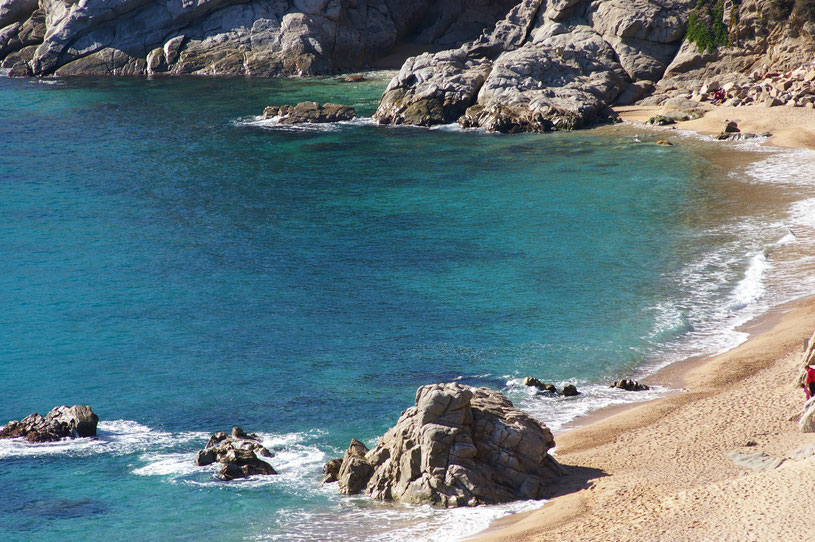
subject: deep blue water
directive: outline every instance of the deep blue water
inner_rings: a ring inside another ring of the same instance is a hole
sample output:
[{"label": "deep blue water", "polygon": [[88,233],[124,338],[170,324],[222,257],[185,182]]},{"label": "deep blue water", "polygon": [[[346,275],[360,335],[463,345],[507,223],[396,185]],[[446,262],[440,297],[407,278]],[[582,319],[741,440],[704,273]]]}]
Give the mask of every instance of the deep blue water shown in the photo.
[{"label": "deep blue water", "polygon": [[[554,427],[595,406],[631,398],[605,389],[606,382],[673,355],[716,349],[724,329],[766,297],[763,270],[770,249],[782,246],[793,189],[774,187],[775,200],[756,196],[690,143],[667,148],[651,144],[657,135],[637,135],[625,128],[563,134],[504,136],[454,130],[379,127],[365,121],[313,129],[280,129],[253,120],[265,105],[311,99],[354,104],[362,115],[372,114],[385,80],[351,85],[330,80],[300,81],[201,79],[31,81],[0,79],[0,423],[61,404],[89,403],[103,420],[99,441],[35,447],[5,443],[0,453],[0,527],[6,540],[197,540],[216,529],[221,540],[369,539],[377,531],[419,513],[336,496],[332,488],[319,488],[319,467],[355,437],[370,443],[392,425],[422,384],[453,380],[499,388]],[[277,479],[224,484],[190,462],[209,434],[236,425],[262,433],[276,454]],[[532,398],[516,382],[527,374],[558,383],[577,382],[587,393],[574,401]]]}]

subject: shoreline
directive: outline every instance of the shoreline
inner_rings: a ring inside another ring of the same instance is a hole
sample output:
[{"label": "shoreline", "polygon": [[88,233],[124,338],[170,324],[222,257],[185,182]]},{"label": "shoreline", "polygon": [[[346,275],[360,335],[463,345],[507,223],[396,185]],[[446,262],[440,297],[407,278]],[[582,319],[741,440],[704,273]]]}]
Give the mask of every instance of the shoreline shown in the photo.
[{"label": "shoreline", "polygon": [[[794,459],[797,450],[815,446],[815,434],[799,433],[794,419],[803,404],[803,392],[793,385],[803,351],[802,342],[815,330],[815,295],[788,304],[785,313],[767,316],[777,322],[726,353],[675,364],[691,389],[651,401],[608,408],[614,412],[597,411],[582,419],[590,422],[557,435],[557,458],[571,473],[553,492],[552,497],[539,509],[498,519],[489,529],[467,539],[483,542],[539,540],[676,540],[717,538],[723,540],[801,540],[793,526],[807,524],[808,510],[796,506],[801,495],[810,494],[815,485],[815,457]],[[739,467],[726,457],[733,452],[748,454],[761,453],[785,460],[784,469],[754,473]],[[774,499],[773,515],[762,514],[763,532],[757,537],[752,517],[743,517],[748,523],[737,523],[730,511],[744,505],[760,511],[766,499]],[[750,408],[750,414],[761,414],[753,420],[731,406],[749,404],[773,408]],[[691,430],[695,437],[683,450],[682,430]],[[774,378],[772,393],[763,386],[767,377]],[[780,515],[792,511],[800,514],[792,521]],[[687,537],[702,524],[704,533]],[[715,505],[716,515],[709,516],[706,507]],[[754,320],[757,325],[768,324],[761,315]],[[764,492],[769,482],[774,495]],[[746,364],[750,370],[736,372]],[[733,398],[728,405],[722,397]]]},{"label": "shoreline", "polygon": [[720,134],[726,121],[735,121],[742,132],[758,133],[769,132],[773,135],[766,140],[765,145],[786,148],[797,148],[815,150],[815,109],[788,107],[784,106],[768,107],[755,105],[735,107],[722,105],[711,107],[702,117],[693,120],[679,121],[673,125],[659,127],[646,124],[650,117],[662,114],[666,109],[661,106],[625,106],[612,108],[623,122],[637,126],[652,129],[659,133],[670,132],[673,128],[692,131],[705,136],[714,136]]},{"label": "shoreline", "polygon": [[[796,505],[796,495],[810,494],[815,486],[815,457],[793,460],[796,448],[809,445],[815,449],[815,435],[799,433],[793,420],[803,404],[803,392],[793,386],[803,345],[815,328],[815,294],[770,307],[736,329],[749,334],[744,342],[720,354],[688,358],[671,364],[642,379],[645,383],[666,385],[674,390],[664,397],[650,401],[606,407],[571,421],[556,437],[558,460],[571,472],[565,481],[552,489],[552,496],[540,509],[499,518],[486,530],[467,539],[484,542],[569,539],[574,540],[670,540],[718,538],[724,540],[806,540],[806,533],[794,528],[807,522],[807,512]],[[698,119],[680,122],[670,127],[654,127],[644,123],[663,109],[656,106],[631,106],[615,109],[626,124],[663,133],[679,128],[707,136],[718,134],[726,120],[735,120],[743,132],[772,132],[763,145],[786,148],[815,149],[815,110],[783,107],[717,107]],[[747,474],[726,456],[730,453],[762,453],[782,459],[785,468]],[[705,437],[671,448],[682,436],[676,420],[694,420],[691,432]],[[746,423],[738,410],[721,404],[720,396],[733,396],[733,405],[755,404]],[[765,389],[760,386],[760,377],[770,375],[787,377]],[[733,442],[732,432],[750,433],[749,428],[762,437]],[[759,515],[732,518],[733,511],[746,508]],[[693,460],[684,465],[676,460],[689,455]],[[756,488],[766,490],[769,483],[773,498]],[[767,423],[764,432],[756,418]]]},{"label": "shoreline", "polygon": [[723,352],[715,354],[692,356],[660,368],[640,380],[645,384],[666,386],[671,390],[668,394],[661,398],[639,402],[618,404],[604,407],[574,419],[565,425],[560,434],[599,422],[614,415],[682,392],[688,386],[687,373],[705,366],[719,356],[724,355],[774,328],[788,312],[795,310],[797,305],[811,299],[815,302],[815,293],[809,295],[771,307],[765,312],[754,317],[744,324],[737,327],[736,331],[746,332],[748,336],[744,342]]}]

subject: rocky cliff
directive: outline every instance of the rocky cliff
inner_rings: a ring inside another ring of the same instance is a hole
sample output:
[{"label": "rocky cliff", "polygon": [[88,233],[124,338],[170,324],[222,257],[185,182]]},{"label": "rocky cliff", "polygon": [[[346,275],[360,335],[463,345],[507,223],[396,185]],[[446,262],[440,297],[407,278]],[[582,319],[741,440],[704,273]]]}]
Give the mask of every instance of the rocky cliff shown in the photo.
[{"label": "rocky cliff", "polygon": [[594,122],[607,105],[636,103],[663,104],[671,99],[690,100],[708,80],[742,82],[776,71],[787,71],[815,58],[815,0],[522,0],[492,30],[458,48],[408,59],[386,90],[375,116],[381,123],[428,125],[456,122],[465,127],[478,127],[505,132],[571,129]]},{"label": "rocky cliff", "polygon": [[485,28],[492,27],[514,4],[516,0],[456,0],[440,2],[429,0],[19,0],[0,0],[0,66],[13,75],[134,75],[166,72],[176,74],[277,76],[326,74],[362,68],[404,44],[433,49],[456,46],[477,36]]},{"label": "rocky cliff", "polygon": [[684,97],[711,81],[723,85],[729,82],[744,86],[749,85],[753,80],[774,72],[788,72],[815,61],[815,0],[742,0],[723,4],[720,15],[725,24],[725,33],[717,46],[700,49],[706,45],[685,40],[656,86],[654,94],[645,101],[649,104],[661,104],[672,97]]},{"label": "rocky cliff", "polygon": [[652,90],[682,45],[689,11],[695,0],[522,0],[490,31],[458,48],[433,54],[425,54],[408,60],[386,90],[375,117],[382,123],[429,125],[457,121],[463,125],[501,131],[543,131],[575,128],[594,121],[603,108],[616,100],[630,103]]},{"label": "rocky cliff", "polygon": [[711,78],[742,84],[751,73],[789,70],[815,58],[815,0],[275,0],[0,0],[0,68],[13,75],[117,75],[167,73],[174,74],[274,76],[327,74],[366,67],[401,47],[432,51],[408,59],[386,89],[375,116],[380,123],[427,125],[458,122],[463,126],[508,132],[571,129],[593,123],[609,104],[663,104],[672,98],[689,99]]}]

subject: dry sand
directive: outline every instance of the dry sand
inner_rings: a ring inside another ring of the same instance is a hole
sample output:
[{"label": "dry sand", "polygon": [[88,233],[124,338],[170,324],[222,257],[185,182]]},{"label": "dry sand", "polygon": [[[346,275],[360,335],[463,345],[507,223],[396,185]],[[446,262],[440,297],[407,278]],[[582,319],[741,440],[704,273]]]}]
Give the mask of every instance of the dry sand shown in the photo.
[{"label": "dry sand", "polygon": [[[568,540],[573,541],[815,541],[815,456],[803,457],[795,453],[815,446],[815,434],[800,433],[795,422],[805,399],[802,390],[794,382],[802,361],[804,341],[815,331],[815,298],[809,298],[765,317],[763,324],[754,327],[755,336],[737,348],[719,356],[677,364],[655,375],[650,381],[686,387],[686,391],[602,417],[585,426],[556,435],[556,455],[569,472],[564,482],[552,489],[552,500],[539,510],[506,518],[478,537],[480,541]],[[774,133],[771,144],[815,148],[815,111],[782,107],[717,108],[698,120],[680,123],[679,127],[718,134],[725,119],[737,121],[742,131]],[[732,451],[747,454],[763,453],[783,463],[775,469],[760,472],[738,466],[728,456]],[[644,122],[661,108],[621,108],[623,120]]]}]

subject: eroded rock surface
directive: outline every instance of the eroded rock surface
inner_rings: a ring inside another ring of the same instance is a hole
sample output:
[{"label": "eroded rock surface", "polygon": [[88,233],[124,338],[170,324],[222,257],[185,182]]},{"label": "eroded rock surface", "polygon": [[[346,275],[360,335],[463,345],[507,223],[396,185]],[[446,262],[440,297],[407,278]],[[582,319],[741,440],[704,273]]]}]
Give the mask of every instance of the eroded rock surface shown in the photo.
[{"label": "eroded rock surface", "polygon": [[651,90],[672,60],[682,41],[690,0],[589,1],[585,0],[522,0],[491,31],[456,49],[409,58],[385,91],[375,116],[380,123],[430,125],[456,121],[465,127],[480,127],[501,132],[544,131],[577,128],[595,121],[606,106],[616,100],[631,103]]},{"label": "eroded rock surface", "polygon": [[453,47],[473,38],[507,13],[515,0],[464,0],[446,3],[426,0],[83,0],[0,0],[0,57],[3,68],[13,75],[131,75],[160,73],[214,75],[314,75],[358,69],[390,53],[396,47],[406,43],[430,48]]},{"label": "eroded rock surface", "polygon": [[[79,438],[96,436],[97,426],[99,419],[88,405],[75,405],[71,407],[65,406],[55,407],[44,417],[37,413],[33,413],[19,421],[13,419],[0,430],[0,438],[12,438],[23,437],[31,443],[56,441],[65,438]],[[0,10],[0,17],[4,13]]]},{"label": "eroded rock surface", "polygon": [[365,452],[362,444],[354,441],[345,456],[340,472],[341,484],[344,472],[353,476],[354,484],[348,483],[346,493],[357,487],[377,499],[417,503],[429,503],[440,506],[456,506],[506,502],[519,499],[538,499],[543,497],[548,483],[562,474],[562,468],[547,451],[555,445],[552,434],[545,426],[525,413],[514,408],[511,402],[500,393],[486,388],[474,388],[456,383],[422,386],[417,392],[415,405],[405,410],[395,426],[384,435],[374,449]]},{"label": "eroded rock surface", "polygon": [[231,435],[224,432],[220,432],[213,434],[204,449],[199,451],[195,459],[195,464],[199,466],[206,466],[217,462],[223,465],[218,473],[220,478],[225,481],[256,475],[273,475],[277,473],[268,462],[262,460],[257,456],[272,457],[272,453],[262,445],[258,436],[253,433],[247,434],[240,427],[234,426]]},{"label": "eroded rock surface", "polygon": [[815,90],[808,84],[807,75],[813,68],[808,63],[815,55],[815,22],[796,11],[789,11],[797,2],[773,2],[766,0],[743,0],[725,5],[724,19],[728,22],[728,44],[713,50],[700,51],[697,44],[684,41],[655,87],[654,94],[645,100],[643,105],[662,105],[672,98],[683,97],[701,101],[707,99],[706,93],[728,85],[726,105],[786,105],[802,107],[815,107]]},{"label": "eroded rock surface", "polygon": [[[609,387],[621,389],[627,391],[646,391],[650,389],[650,387],[635,380],[629,379],[621,379],[623,380],[616,381]],[[668,143],[670,146],[670,142],[665,142]],[[657,144],[661,144],[658,141]]]}]

